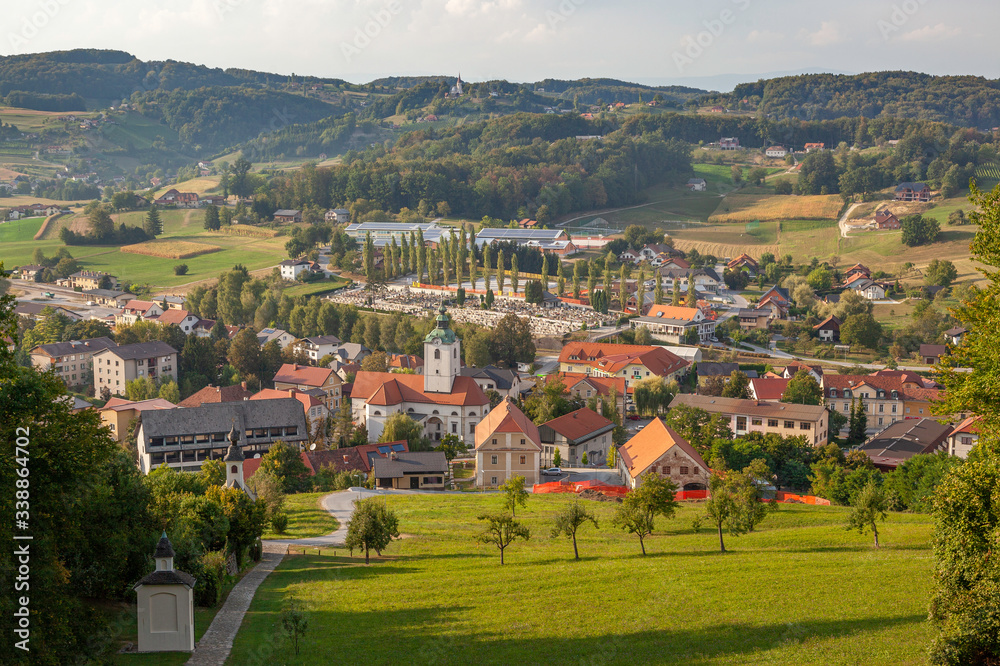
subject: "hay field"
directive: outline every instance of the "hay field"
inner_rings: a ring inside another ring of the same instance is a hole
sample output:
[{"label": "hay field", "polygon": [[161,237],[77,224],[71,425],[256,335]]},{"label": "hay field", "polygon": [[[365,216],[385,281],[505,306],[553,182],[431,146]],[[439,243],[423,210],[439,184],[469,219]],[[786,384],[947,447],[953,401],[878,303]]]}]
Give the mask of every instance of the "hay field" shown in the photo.
[{"label": "hay field", "polygon": [[163,241],[150,241],[121,247],[121,252],[126,253],[173,259],[186,259],[223,250],[218,246],[187,241],[165,240]]},{"label": "hay field", "polygon": [[797,219],[838,219],[843,203],[842,199],[836,195],[794,196],[778,195],[753,195],[736,193],[726,196],[715,211],[709,218],[709,222],[714,223],[765,221],[775,221]]}]

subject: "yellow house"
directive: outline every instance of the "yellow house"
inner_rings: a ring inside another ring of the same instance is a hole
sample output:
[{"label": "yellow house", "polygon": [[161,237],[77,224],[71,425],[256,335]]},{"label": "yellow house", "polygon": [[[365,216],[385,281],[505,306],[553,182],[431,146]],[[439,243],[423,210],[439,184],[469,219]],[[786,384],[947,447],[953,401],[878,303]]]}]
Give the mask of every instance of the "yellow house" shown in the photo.
[{"label": "yellow house", "polygon": [[539,482],[539,467],[542,445],[538,427],[510,401],[504,400],[495,408],[476,427],[476,453],[477,485],[481,487],[495,487],[505,483],[511,476],[524,476],[526,487]]},{"label": "yellow house", "polygon": [[97,410],[104,425],[110,429],[116,441],[121,442],[125,441],[130,423],[144,411],[149,410],[175,409],[177,406],[166,400],[158,398],[136,402],[114,397],[107,402],[105,406]]}]

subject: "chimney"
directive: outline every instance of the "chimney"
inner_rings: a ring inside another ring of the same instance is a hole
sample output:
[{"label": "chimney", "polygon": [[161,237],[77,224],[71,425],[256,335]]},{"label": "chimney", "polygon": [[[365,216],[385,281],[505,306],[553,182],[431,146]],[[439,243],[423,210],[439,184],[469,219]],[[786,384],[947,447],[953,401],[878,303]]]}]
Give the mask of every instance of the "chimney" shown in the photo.
[{"label": "chimney", "polygon": [[245,390],[247,390],[247,382],[245,381],[241,381],[241,387]]},{"label": "chimney", "polygon": [[295,397],[296,393],[297,393],[296,389],[293,388],[288,390],[288,395],[291,397]]},{"label": "chimney", "polygon": [[390,451],[389,455],[389,459],[395,461],[397,458],[396,452],[394,451]]},{"label": "chimney", "polygon": [[343,460],[346,464],[348,462],[349,456],[346,454],[344,454],[343,456]]}]

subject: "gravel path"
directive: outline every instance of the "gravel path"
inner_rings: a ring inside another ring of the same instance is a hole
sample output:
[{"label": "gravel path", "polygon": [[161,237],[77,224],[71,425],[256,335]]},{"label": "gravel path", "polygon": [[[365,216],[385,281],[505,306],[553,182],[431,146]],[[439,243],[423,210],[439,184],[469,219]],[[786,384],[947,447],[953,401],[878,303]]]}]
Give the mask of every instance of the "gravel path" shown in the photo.
[{"label": "gravel path", "polygon": [[255,568],[244,576],[231,591],[225,603],[216,615],[211,625],[196,645],[196,650],[186,664],[190,666],[222,666],[229,656],[233,642],[257,588],[282,560],[287,550],[287,545],[265,542],[262,559]]}]

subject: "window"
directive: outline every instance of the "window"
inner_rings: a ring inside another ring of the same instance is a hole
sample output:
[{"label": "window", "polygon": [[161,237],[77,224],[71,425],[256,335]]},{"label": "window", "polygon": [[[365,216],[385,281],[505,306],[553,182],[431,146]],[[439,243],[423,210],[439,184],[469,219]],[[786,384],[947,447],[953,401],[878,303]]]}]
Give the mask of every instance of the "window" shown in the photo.
[{"label": "window", "polygon": [[807,431],[812,429],[812,423],[808,422],[800,422],[800,430]]},{"label": "window", "polygon": [[492,440],[492,444],[495,445],[497,444],[497,438],[493,438]]},{"label": "window", "polygon": [[880,403],[878,406],[878,411],[879,413],[883,413],[884,411],[884,404]]},{"label": "window", "polygon": [[768,427],[774,428],[778,427],[778,420],[776,419],[768,419]]},{"label": "window", "polygon": [[791,421],[785,420],[783,426],[786,429],[794,429],[795,425],[793,421]]},{"label": "window", "polygon": [[237,467],[236,465],[232,465],[231,468],[231,473],[233,474],[237,474],[238,472]]},{"label": "window", "polygon": [[458,431],[457,430],[458,424],[454,422],[451,424],[452,428],[451,429],[452,433],[457,434]]},{"label": "window", "polygon": [[751,419],[751,424],[755,426],[761,426],[763,421],[762,418],[759,418],[755,417]]},{"label": "window", "polygon": [[491,477],[491,485],[494,486],[498,485],[496,476],[492,476],[494,477]]},{"label": "window", "polygon": [[850,407],[849,403],[845,402],[844,404],[843,402],[843,410],[844,412],[848,412],[850,408]]},{"label": "window", "polygon": [[689,472],[689,468],[686,466],[681,466],[680,469],[680,474],[683,475],[687,475]]},{"label": "window", "polygon": [[519,464],[522,465],[526,465],[526,456],[524,455],[520,455],[519,460]]},{"label": "window", "polygon": [[440,360],[440,351],[439,349],[435,349],[434,354],[434,359],[436,360]]},{"label": "window", "polygon": [[669,466],[665,466],[663,467],[664,473],[669,475],[671,472],[671,467]]},{"label": "window", "polygon": [[498,463],[498,455],[492,455],[491,458],[491,464],[493,465],[497,465]]},{"label": "window", "polygon": [[879,417],[878,420],[878,425],[881,426],[883,425],[883,417]]},{"label": "window", "polygon": [[830,390],[830,397],[835,398],[837,397],[837,389],[833,388],[831,389]]},{"label": "window", "polygon": [[698,475],[700,472],[699,468],[698,467],[694,467],[693,469],[693,473],[694,475]]},{"label": "window", "polygon": [[895,404],[891,405],[891,412],[892,414],[896,414],[897,412],[897,406],[898,405]]},{"label": "window", "polygon": [[525,445],[526,443],[526,442],[525,438],[521,438],[520,441],[520,445]]}]

